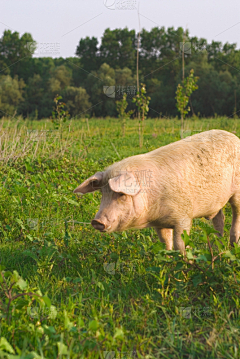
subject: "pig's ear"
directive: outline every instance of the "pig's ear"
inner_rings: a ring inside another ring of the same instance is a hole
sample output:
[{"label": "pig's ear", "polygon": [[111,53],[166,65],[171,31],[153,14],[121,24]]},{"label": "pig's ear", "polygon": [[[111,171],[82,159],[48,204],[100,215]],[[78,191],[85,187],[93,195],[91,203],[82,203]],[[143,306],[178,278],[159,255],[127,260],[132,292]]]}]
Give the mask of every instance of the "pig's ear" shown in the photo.
[{"label": "pig's ear", "polygon": [[102,187],[103,176],[103,172],[98,172],[92,176],[85,181],[74,190],[74,193],[84,194],[92,192],[98,190]]},{"label": "pig's ear", "polygon": [[109,185],[111,189],[115,192],[118,192],[133,196],[134,196],[140,192],[141,188],[138,183],[136,178],[132,172],[125,172],[113,178],[109,179]]}]

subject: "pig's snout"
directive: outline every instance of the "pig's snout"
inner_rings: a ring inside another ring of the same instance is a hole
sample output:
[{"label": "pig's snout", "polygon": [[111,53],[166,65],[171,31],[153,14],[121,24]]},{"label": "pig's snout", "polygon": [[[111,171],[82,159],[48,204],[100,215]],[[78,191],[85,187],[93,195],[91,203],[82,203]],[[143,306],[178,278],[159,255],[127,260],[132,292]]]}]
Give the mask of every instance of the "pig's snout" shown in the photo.
[{"label": "pig's snout", "polygon": [[105,231],[106,227],[106,225],[102,222],[98,220],[95,219],[91,221],[91,225],[97,230],[101,231]]}]

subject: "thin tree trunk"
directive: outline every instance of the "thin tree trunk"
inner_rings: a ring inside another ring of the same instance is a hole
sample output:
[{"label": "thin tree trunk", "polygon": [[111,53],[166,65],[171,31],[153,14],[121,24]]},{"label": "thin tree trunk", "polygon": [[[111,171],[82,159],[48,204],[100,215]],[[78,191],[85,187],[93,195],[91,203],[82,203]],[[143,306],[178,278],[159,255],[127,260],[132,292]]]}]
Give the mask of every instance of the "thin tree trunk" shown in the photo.
[{"label": "thin tree trunk", "polygon": [[[138,5],[138,12],[139,28],[138,36],[137,47],[137,92],[139,92],[139,54],[140,38],[140,34],[141,30],[140,25],[139,6],[139,3]],[[139,129],[139,145],[140,149],[142,147],[141,140],[141,131],[140,116],[140,112],[138,108],[138,113]]]},{"label": "thin tree trunk", "polygon": [[184,48],[185,40],[184,38],[182,53],[182,78],[184,81]]},{"label": "thin tree trunk", "polygon": [[141,140],[141,123],[139,120],[139,147],[141,148],[142,147]]},{"label": "thin tree trunk", "polygon": [[[184,71],[184,51],[185,41],[186,31],[185,31],[183,39],[182,57],[182,80],[184,81],[185,74]],[[184,127],[184,123],[183,114],[181,114],[181,126],[182,132],[183,134]]]},{"label": "thin tree trunk", "polygon": [[189,99],[192,112],[193,116],[195,116],[195,115],[192,104],[191,100],[191,96]]}]

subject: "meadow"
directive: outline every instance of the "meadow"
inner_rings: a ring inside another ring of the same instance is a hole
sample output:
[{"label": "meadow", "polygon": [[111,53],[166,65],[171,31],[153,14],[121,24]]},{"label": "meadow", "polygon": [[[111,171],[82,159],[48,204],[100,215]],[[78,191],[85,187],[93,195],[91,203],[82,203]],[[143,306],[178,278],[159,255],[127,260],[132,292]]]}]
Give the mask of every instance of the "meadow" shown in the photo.
[{"label": "meadow", "polygon": [[[176,251],[168,252],[160,242],[154,230],[148,229],[108,234],[96,232],[90,224],[99,207],[101,196],[98,191],[79,197],[72,192],[80,183],[96,172],[125,157],[150,151],[180,139],[180,119],[149,119],[145,121],[143,147],[139,149],[138,120],[129,120],[126,124],[125,137],[122,136],[121,120],[112,118],[98,119],[82,119],[67,121],[58,129],[50,120],[32,121],[20,119],[14,120],[2,119],[0,123],[0,330],[0,358],[15,359],[78,359],[189,358],[219,358],[232,359],[240,358],[239,346],[240,332],[240,247],[230,248],[228,239],[231,223],[231,209],[228,204],[225,208],[225,233],[221,244],[217,239],[210,221],[199,219],[194,221],[190,236],[184,235],[185,244],[189,246],[186,259]],[[228,130],[240,136],[240,119],[216,118],[207,119],[189,119],[185,121],[185,134],[189,135],[213,128]]]}]

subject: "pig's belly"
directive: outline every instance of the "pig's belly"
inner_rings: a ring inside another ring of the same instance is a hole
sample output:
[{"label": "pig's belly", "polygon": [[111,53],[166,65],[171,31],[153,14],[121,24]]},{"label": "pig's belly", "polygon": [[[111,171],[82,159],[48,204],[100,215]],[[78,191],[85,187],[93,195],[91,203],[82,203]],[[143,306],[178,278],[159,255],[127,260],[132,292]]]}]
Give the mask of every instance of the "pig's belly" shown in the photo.
[{"label": "pig's belly", "polygon": [[[211,216],[215,214],[227,203],[234,193],[234,188],[236,189],[234,184],[235,180],[234,172],[232,164],[228,163],[224,166],[217,164],[211,164],[203,169],[197,168],[194,174],[195,178],[189,186],[189,193],[192,198],[192,218],[207,217]],[[187,187],[185,187],[186,192],[187,194]],[[189,177],[188,179],[188,185],[189,183]]]},{"label": "pig's belly", "polygon": [[221,191],[220,193],[201,193],[198,195],[194,196],[193,203],[193,218],[206,217],[213,217],[217,214],[219,210],[223,208],[229,200],[231,198],[232,194],[231,188],[225,188],[225,191]]}]

